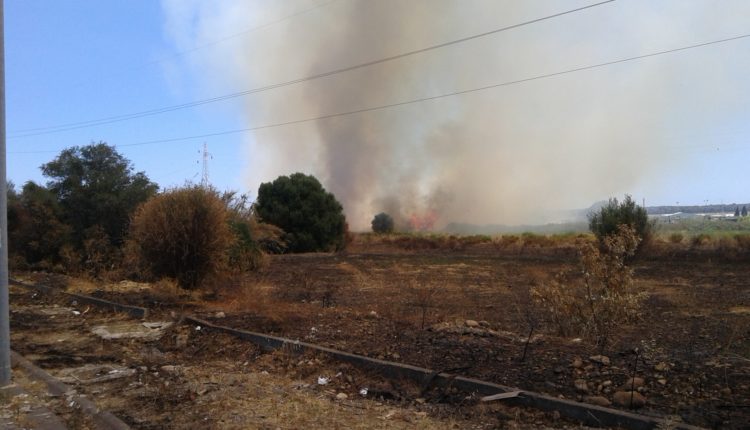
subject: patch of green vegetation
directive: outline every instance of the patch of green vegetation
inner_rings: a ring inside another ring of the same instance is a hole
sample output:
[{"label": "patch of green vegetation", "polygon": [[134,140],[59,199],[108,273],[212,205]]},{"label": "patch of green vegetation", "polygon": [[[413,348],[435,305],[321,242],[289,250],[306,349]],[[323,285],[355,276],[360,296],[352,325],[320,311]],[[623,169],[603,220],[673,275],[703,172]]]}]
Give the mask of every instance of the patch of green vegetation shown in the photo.
[{"label": "patch of green vegetation", "polygon": [[702,217],[696,217],[668,221],[660,220],[656,223],[656,231],[658,236],[662,238],[668,238],[673,234],[681,234],[686,237],[691,236],[696,236],[702,234],[714,238],[733,236],[740,233],[750,233],[750,217],[746,217],[725,219],[710,219]]}]

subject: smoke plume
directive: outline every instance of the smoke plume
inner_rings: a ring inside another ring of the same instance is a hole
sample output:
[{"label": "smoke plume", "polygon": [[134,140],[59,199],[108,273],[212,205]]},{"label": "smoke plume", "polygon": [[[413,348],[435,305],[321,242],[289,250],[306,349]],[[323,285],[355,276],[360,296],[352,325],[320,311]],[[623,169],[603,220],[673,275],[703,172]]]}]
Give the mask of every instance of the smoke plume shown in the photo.
[{"label": "smoke plume", "polygon": [[[351,227],[365,230],[374,215],[384,210],[403,223],[414,217],[436,217],[438,227],[449,222],[523,224],[555,221],[555,210],[585,207],[597,200],[639,190],[653,191],[663,187],[673,168],[689,159],[679,147],[685,133],[702,133],[722,120],[747,94],[746,78],[733,53],[745,45],[726,44],[413,104],[255,131],[243,137],[249,162],[245,180],[250,190],[278,176],[299,171],[314,174],[343,204]],[[311,118],[492,85],[739,34],[750,7],[747,2],[725,2],[720,9],[712,2],[656,2],[644,1],[617,2],[463,43],[246,97],[240,102],[246,127]],[[275,24],[241,34],[181,60],[201,81],[201,91],[212,95],[288,81],[425,47],[583,6],[586,2],[528,2],[485,0],[455,0],[213,1],[164,0],[167,33],[179,47],[190,48],[270,22]]]}]

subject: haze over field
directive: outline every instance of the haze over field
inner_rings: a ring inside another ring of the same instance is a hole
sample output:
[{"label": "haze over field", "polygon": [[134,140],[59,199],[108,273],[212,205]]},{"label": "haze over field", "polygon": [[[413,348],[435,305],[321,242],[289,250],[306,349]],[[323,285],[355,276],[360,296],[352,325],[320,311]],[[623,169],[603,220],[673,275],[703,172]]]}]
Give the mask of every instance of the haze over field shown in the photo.
[{"label": "haze over field", "polygon": [[[246,181],[250,188],[269,178],[295,171],[314,173],[339,198],[355,228],[364,228],[376,211],[385,210],[397,216],[436,211],[440,222],[509,223],[547,221],[542,209],[584,207],[602,197],[658,187],[697,151],[684,151],[679,138],[685,134],[725,132],[740,109],[746,115],[750,85],[745,77],[749,58],[733,55],[748,42],[721,45],[417,104],[257,132],[245,140],[251,162]],[[730,36],[742,29],[750,10],[748,2],[661,2],[642,1],[613,3],[456,45],[288,87],[246,99],[247,126],[319,116],[485,86]],[[585,2],[437,1],[371,1],[336,0],[261,32],[251,32],[190,65],[217,89],[229,82],[233,87],[252,88],[315,74],[436,44],[582,6]],[[287,2],[190,2],[164,1],[171,35],[186,46],[198,44],[232,28],[246,28],[248,20],[259,23],[316,5],[302,1],[293,9]]]},{"label": "haze over field", "polygon": [[[245,132],[239,130],[383,106],[489,86],[747,34],[750,4],[743,0],[712,1],[706,0],[616,1],[509,30],[353,70],[235,98],[123,121],[90,125],[85,121],[174,106],[294,80],[452,41],[589,5],[593,1],[411,0],[215,0],[164,0],[160,3],[135,1],[124,3],[79,2],[75,8],[16,1],[8,5],[8,86],[9,176],[18,186],[29,179],[44,182],[37,168],[65,148],[102,140],[114,145],[163,187],[201,178],[199,150],[205,141],[214,158],[210,160],[210,180],[218,189],[234,189],[254,195],[260,182],[297,171],[314,174],[344,205],[351,227],[366,230],[374,214],[384,210],[401,218],[437,216],[438,227],[453,222],[480,224],[525,224],[554,221],[555,214],[627,193],[649,205],[724,203],[748,200],[745,184],[750,132],[750,38],[396,107]],[[84,123],[84,127],[50,131],[49,126]],[[43,130],[38,134],[19,136],[25,130]],[[128,24],[139,19],[139,29]]]}]

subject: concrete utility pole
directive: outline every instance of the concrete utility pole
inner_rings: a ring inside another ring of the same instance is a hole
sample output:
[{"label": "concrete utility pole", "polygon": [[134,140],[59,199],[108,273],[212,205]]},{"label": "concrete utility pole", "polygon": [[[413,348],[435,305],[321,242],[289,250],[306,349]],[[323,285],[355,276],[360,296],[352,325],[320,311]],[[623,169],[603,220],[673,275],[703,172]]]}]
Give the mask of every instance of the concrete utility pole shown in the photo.
[{"label": "concrete utility pole", "polygon": [[11,381],[9,311],[8,284],[8,244],[7,221],[7,182],[6,159],[6,134],[5,111],[5,72],[4,31],[4,7],[3,0],[0,0],[0,386],[7,386]]}]

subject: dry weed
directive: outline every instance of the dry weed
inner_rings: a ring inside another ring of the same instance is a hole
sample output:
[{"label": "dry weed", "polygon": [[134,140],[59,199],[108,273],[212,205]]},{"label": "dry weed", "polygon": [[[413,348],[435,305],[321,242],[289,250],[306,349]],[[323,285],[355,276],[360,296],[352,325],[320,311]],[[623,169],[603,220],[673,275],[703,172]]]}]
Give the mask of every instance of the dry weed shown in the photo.
[{"label": "dry weed", "polygon": [[549,313],[560,334],[566,335],[575,334],[592,337],[602,350],[606,347],[618,326],[637,317],[643,299],[643,295],[633,291],[633,271],[626,263],[627,259],[633,256],[639,244],[639,239],[632,227],[621,225],[617,234],[605,237],[602,250],[588,242],[580,242],[580,271],[576,278],[569,273],[561,273],[552,282],[532,288],[532,294],[536,303]]}]

